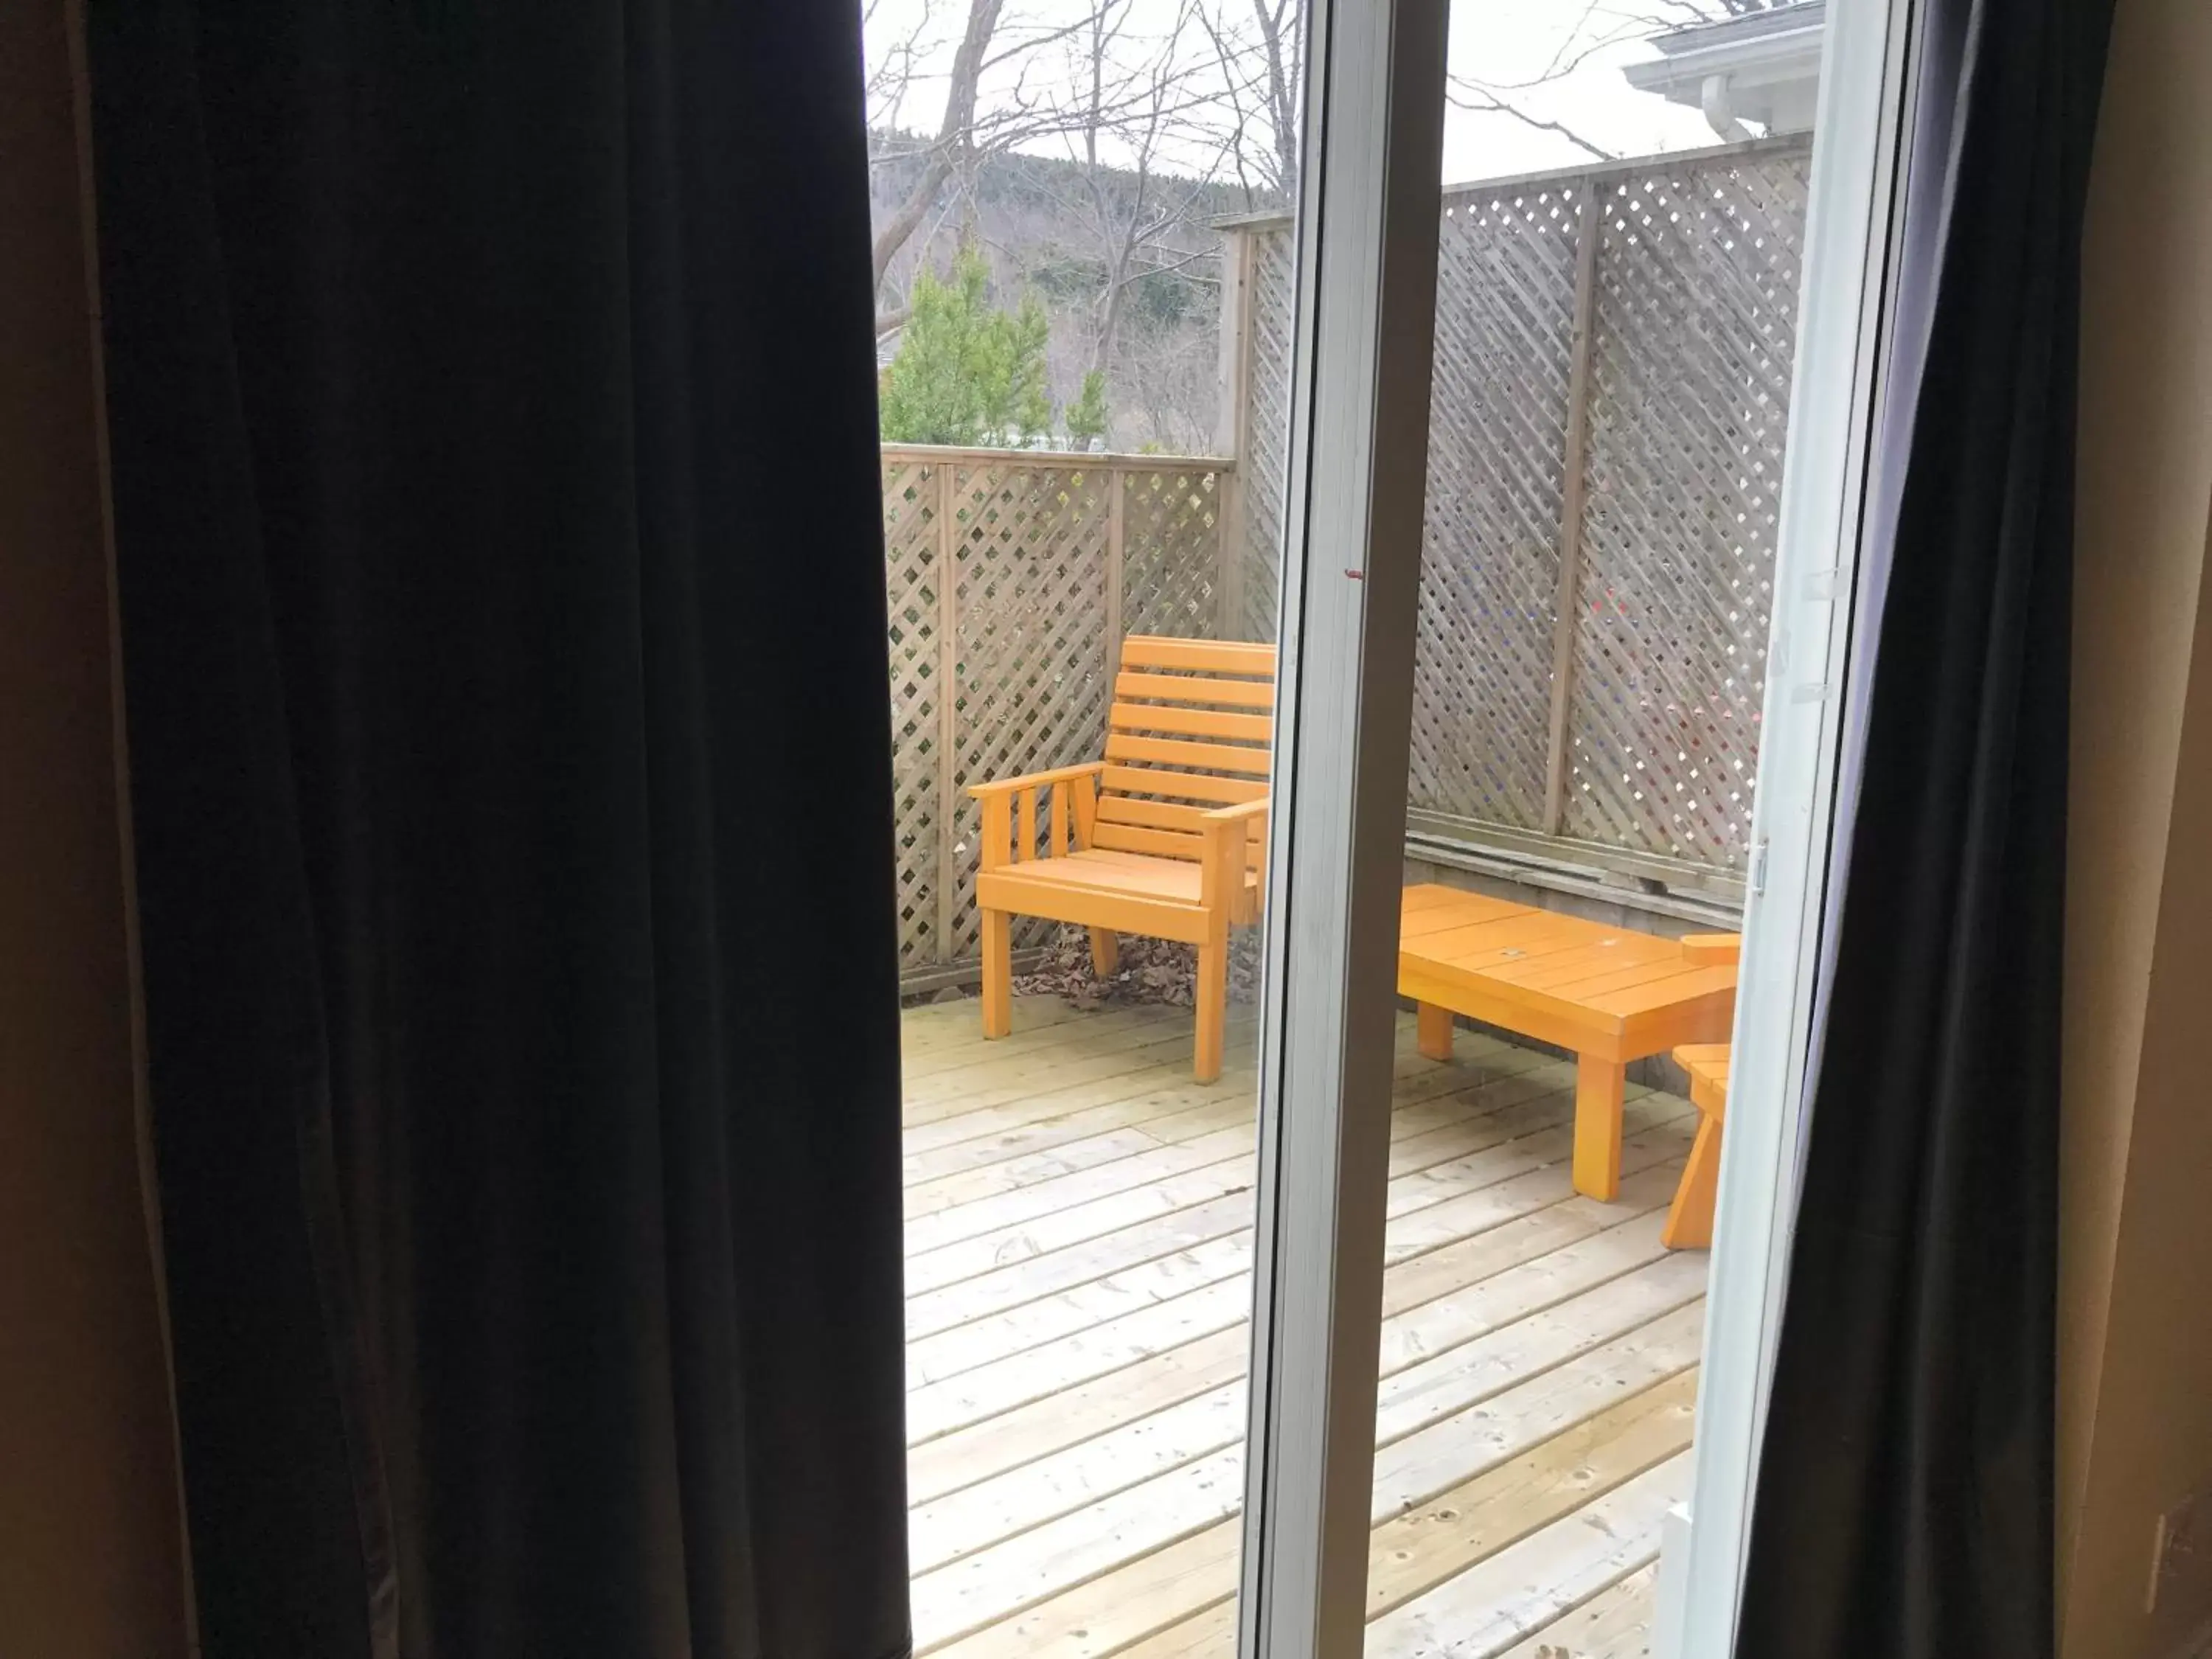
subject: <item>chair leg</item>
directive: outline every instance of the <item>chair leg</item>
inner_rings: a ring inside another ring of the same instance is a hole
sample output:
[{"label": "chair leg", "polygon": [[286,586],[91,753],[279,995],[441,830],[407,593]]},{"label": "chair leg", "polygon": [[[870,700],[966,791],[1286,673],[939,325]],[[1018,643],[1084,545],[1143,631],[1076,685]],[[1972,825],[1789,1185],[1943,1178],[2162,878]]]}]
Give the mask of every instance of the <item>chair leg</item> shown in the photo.
[{"label": "chair leg", "polygon": [[1691,1151],[1662,1233],[1662,1245],[1671,1249],[1709,1248],[1711,1243],[1721,1140],[1721,1122],[1712,1116],[1701,1115]]},{"label": "chair leg", "polygon": [[1227,939],[1224,936],[1199,946],[1194,991],[1196,1029],[1194,1075],[1200,1084],[1217,1081],[1222,1070],[1225,1017],[1228,951]]},{"label": "chair leg", "polygon": [[1003,1037],[1011,1032],[1011,917],[1006,912],[986,908],[981,912],[982,984],[981,1011],[984,1034],[988,1039]]},{"label": "chair leg", "polygon": [[1109,929],[1094,927],[1089,929],[1091,956],[1096,975],[1101,981],[1112,975],[1118,968],[1118,941],[1116,934]]},{"label": "chair leg", "polygon": [[1602,1201],[1613,1201],[1618,1194],[1622,1151],[1625,1065],[1585,1054],[1577,1056],[1577,1089],[1572,1170],[1576,1191]]},{"label": "chair leg", "polygon": [[1423,1002],[1417,1004],[1417,1031],[1419,1053],[1432,1060],[1449,1061],[1453,1058],[1454,1014],[1450,1009],[1441,1005]]}]

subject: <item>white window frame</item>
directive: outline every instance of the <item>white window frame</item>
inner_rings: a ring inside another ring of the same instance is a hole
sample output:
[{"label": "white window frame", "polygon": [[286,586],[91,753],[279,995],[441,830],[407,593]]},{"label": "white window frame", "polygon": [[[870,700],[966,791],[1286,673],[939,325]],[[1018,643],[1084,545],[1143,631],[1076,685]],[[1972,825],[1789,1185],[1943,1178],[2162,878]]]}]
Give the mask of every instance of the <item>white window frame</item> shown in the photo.
[{"label": "white window frame", "polygon": [[1311,0],[1297,242],[1298,283],[1280,597],[1281,633],[1261,1022],[1258,1216],[1238,1646],[1240,1659],[1358,1659],[1364,1634],[1407,770],[1424,507],[1439,216],[1447,0]]},{"label": "white window frame", "polygon": [[1667,1539],[1654,1659],[1723,1659],[1735,1650],[1759,1455],[1778,1350],[1809,1113],[1805,1086],[1831,866],[1833,819],[1857,571],[1899,216],[1907,59],[1914,0],[1828,0],[1789,435],[1779,509],[1773,610],[1739,987],[1694,1442],[1692,1498]]}]

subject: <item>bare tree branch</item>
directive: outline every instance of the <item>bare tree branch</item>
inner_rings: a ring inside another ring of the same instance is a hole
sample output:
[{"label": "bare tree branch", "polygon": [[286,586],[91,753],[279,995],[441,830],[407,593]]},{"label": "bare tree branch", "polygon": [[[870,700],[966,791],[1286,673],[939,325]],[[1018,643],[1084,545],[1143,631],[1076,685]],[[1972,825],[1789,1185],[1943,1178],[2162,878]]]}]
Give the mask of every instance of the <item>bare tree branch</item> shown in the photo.
[{"label": "bare tree branch", "polygon": [[[971,0],[963,38],[955,55],[937,142],[925,167],[893,215],[874,238],[872,264],[875,282],[880,285],[891,258],[923,220],[974,125],[978,85],[985,57],[1002,10],[1003,0]],[[878,334],[887,331],[878,321]]]},{"label": "bare tree branch", "polygon": [[1451,76],[1447,96],[1455,106],[1475,112],[1505,115],[1532,129],[1553,133],[1572,143],[1595,159],[1608,161],[1618,159],[1615,153],[1597,144],[1563,123],[1539,117],[1514,106],[1488,88],[1460,76]]},{"label": "bare tree branch", "polygon": [[1287,198],[1295,194],[1298,171],[1299,111],[1302,32],[1289,0],[1254,0],[1253,9],[1262,43],[1269,104],[1278,160],[1277,187]]},{"label": "bare tree branch", "polygon": [[[861,0],[869,26],[869,108],[879,194],[873,255],[880,337],[909,320],[904,286],[956,231],[988,246],[998,273],[1042,285],[1054,308],[1053,376],[1063,389],[1091,369],[1109,372],[1121,437],[1204,440],[1212,428],[1215,348],[1206,324],[1218,252],[1206,219],[1238,198],[1248,210],[1290,203],[1297,194],[1304,85],[1301,0]],[[1613,153],[1536,94],[1626,40],[1766,8],[1769,0],[1584,0],[1565,9],[1565,33],[1535,59],[1542,71],[1520,82],[1455,75],[1449,91],[1455,106],[1511,120],[1602,160]],[[900,113],[930,104],[941,84],[945,100],[939,118],[902,131]]]}]

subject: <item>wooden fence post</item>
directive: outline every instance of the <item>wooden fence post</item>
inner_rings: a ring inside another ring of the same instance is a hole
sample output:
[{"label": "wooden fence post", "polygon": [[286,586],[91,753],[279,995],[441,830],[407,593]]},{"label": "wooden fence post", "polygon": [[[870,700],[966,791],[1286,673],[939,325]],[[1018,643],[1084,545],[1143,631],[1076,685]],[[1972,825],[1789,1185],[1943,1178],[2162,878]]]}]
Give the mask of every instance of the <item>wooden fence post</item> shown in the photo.
[{"label": "wooden fence post", "polygon": [[956,830],[959,803],[957,793],[957,463],[947,458],[934,463],[933,482],[937,487],[937,604],[936,630],[939,729],[937,738],[937,827],[938,830],[936,958],[945,964],[956,960],[951,933],[958,910]]},{"label": "wooden fence post", "polygon": [[1122,640],[1125,633],[1126,469],[1119,464],[1109,464],[1105,589],[1105,661],[1107,698],[1110,701],[1120,663]]},{"label": "wooden fence post", "polygon": [[1245,519],[1243,468],[1249,423],[1252,314],[1251,293],[1256,239],[1246,230],[1231,229],[1222,231],[1219,337],[1214,448],[1234,464],[1219,475],[1218,544],[1214,599],[1216,635],[1225,640],[1243,639],[1247,629],[1244,611]]},{"label": "wooden fence post", "polygon": [[1565,807],[1569,733],[1575,646],[1578,629],[1589,376],[1594,334],[1596,265],[1602,225],[1597,208],[1598,184],[1586,176],[1578,182],[1577,258],[1564,454],[1544,817],[1544,831],[1554,836],[1561,833]]}]

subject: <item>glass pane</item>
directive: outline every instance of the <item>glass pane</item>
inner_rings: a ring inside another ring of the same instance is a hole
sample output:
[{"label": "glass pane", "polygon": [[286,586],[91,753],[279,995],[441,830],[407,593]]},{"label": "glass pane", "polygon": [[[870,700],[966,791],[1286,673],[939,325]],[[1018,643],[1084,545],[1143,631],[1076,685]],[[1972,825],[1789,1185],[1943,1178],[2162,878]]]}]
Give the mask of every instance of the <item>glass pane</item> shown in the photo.
[{"label": "glass pane", "polygon": [[1688,1494],[1714,1170],[1736,969],[1727,936],[1739,926],[1759,752],[1779,489],[1789,410],[1823,8],[1729,0],[1618,10],[1563,0],[1465,0],[1454,7],[1401,946],[1401,1024],[1390,1170],[1368,1595],[1370,1659],[1565,1659],[1646,1651],[1663,1516]]},{"label": "glass pane", "polygon": [[[880,290],[878,328],[906,1060],[905,1152],[910,1537],[916,1652],[961,1656],[1227,1652],[1234,1644],[1255,1200],[1255,1014],[1266,817],[1202,817],[1267,797],[1275,580],[1294,263],[1290,256],[1304,18],[1299,0],[871,0],[864,6]],[[979,801],[974,787],[1106,763]],[[1000,952],[1012,980],[1003,1003],[986,965]]]}]

